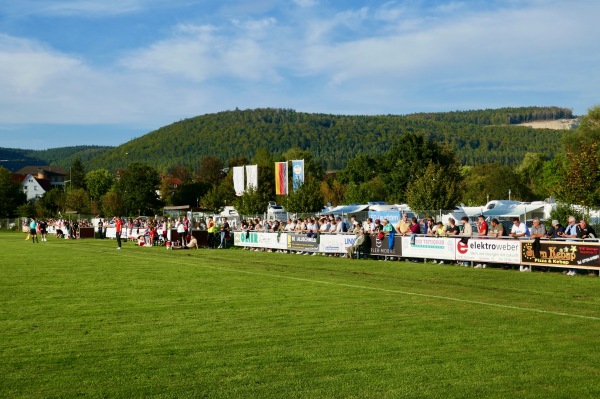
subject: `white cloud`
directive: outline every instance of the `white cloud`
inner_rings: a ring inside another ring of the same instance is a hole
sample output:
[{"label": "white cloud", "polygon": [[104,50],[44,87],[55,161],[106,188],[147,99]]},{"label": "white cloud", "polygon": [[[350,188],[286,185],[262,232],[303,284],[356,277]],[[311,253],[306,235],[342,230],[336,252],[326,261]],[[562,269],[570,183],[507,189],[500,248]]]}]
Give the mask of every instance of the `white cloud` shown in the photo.
[{"label": "white cloud", "polygon": [[[288,107],[308,111],[350,113],[400,113],[431,109],[444,110],[501,106],[510,101],[530,101],[529,105],[551,105],[572,106],[582,113],[597,100],[600,82],[596,67],[600,62],[600,51],[596,39],[600,34],[595,18],[600,12],[600,6],[593,2],[528,4],[503,10],[461,13],[460,2],[427,16],[407,7],[405,3],[389,2],[377,9],[362,8],[335,12],[328,18],[315,10],[301,10],[304,18],[299,20],[271,14],[255,18],[244,16],[210,19],[210,24],[193,23],[191,18],[173,28],[166,38],[119,56],[107,66],[95,66],[82,56],[60,52],[38,41],[0,34],[0,124],[23,123],[128,123],[156,127],[186,117],[233,108]],[[452,14],[451,18],[440,17],[444,13]]]},{"label": "white cloud", "polygon": [[153,8],[171,7],[193,3],[193,0],[6,0],[0,13],[20,17],[27,15],[60,16],[83,16],[102,17],[133,13]]},{"label": "white cloud", "polygon": [[139,50],[124,58],[120,63],[132,71],[143,71],[154,73],[174,75],[198,82],[225,77],[230,77],[238,79],[257,80],[265,78],[277,78],[276,68],[279,62],[276,54],[264,43],[263,39],[268,38],[271,28],[276,25],[276,21],[272,18],[241,22],[236,20],[232,21],[233,32],[208,26],[195,26],[185,25],[178,28],[174,37],[156,43],[148,48]]},{"label": "white cloud", "polygon": [[316,0],[293,0],[293,4],[294,3],[300,7],[304,7],[304,8],[316,6],[318,3],[318,1]]}]

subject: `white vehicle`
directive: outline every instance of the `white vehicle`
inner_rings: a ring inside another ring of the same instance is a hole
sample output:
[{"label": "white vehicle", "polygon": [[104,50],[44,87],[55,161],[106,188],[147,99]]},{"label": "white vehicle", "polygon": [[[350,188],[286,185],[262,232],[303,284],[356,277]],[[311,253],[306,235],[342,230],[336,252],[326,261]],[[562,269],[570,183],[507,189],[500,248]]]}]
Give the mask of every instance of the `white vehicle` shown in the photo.
[{"label": "white vehicle", "polygon": [[267,211],[266,218],[267,220],[272,221],[277,220],[282,221],[286,221],[288,217],[288,212],[286,212],[283,206],[276,205],[276,203],[272,201],[269,204]]}]

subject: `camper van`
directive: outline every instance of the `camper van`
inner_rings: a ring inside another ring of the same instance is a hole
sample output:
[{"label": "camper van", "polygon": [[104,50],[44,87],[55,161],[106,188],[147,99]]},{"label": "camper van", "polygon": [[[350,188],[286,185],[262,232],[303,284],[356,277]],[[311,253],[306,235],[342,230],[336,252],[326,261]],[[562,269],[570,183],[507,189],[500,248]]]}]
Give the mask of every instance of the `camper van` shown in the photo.
[{"label": "camper van", "polygon": [[286,212],[283,206],[278,206],[275,202],[271,201],[269,204],[267,211],[266,218],[267,220],[272,221],[277,220],[282,221],[286,221],[288,217],[288,212]]}]

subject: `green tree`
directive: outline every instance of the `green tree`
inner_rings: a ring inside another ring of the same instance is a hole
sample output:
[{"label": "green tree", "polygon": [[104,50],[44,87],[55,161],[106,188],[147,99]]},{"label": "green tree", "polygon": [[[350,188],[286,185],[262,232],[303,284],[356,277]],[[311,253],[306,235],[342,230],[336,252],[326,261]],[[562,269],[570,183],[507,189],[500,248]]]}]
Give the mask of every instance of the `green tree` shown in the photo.
[{"label": "green tree", "polygon": [[445,167],[438,164],[430,163],[424,173],[409,183],[407,195],[407,203],[411,209],[419,213],[431,210],[450,210],[460,203],[463,189],[463,179],[459,169],[456,165],[452,165]]},{"label": "green tree", "polygon": [[196,206],[201,198],[202,198],[210,191],[212,187],[209,183],[203,182],[197,182],[195,183],[191,183],[185,184],[177,188],[172,197],[172,201],[173,205],[187,205]]},{"label": "green tree", "polygon": [[237,198],[234,202],[234,206],[240,215],[249,216],[247,215],[263,214],[267,210],[269,203],[269,198],[264,192],[252,187],[246,190],[245,190],[243,194]]},{"label": "green tree", "polygon": [[94,199],[99,199],[103,196],[108,192],[115,182],[113,175],[106,169],[97,169],[87,173],[85,177],[86,186],[90,195]]},{"label": "green tree", "polygon": [[372,179],[362,183],[356,183],[352,182],[348,184],[344,199],[345,204],[365,204],[372,201],[384,201],[387,195],[385,182],[379,177],[375,177]]},{"label": "green tree", "polygon": [[327,179],[322,181],[320,187],[321,193],[323,196],[325,205],[329,203],[335,206],[342,204],[347,190],[347,185],[342,184],[338,180],[334,179]]},{"label": "green tree", "polygon": [[519,200],[524,201],[529,200],[532,196],[527,186],[520,180],[520,177],[511,166],[496,164],[481,164],[471,168],[469,174],[465,177],[466,183],[462,198],[463,203],[481,205],[487,203],[488,200],[499,199],[508,199],[510,190],[510,198],[513,200]]},{"label": "green tree", "polygon": [[360,184],[368,181],[377,175],[377,163],[374,158],[366,154],[360,154],[357,156],[349,160],[345,168],[337,174],[337,178],[339,182],[347,184],[352,183]]},{"label": "green tree", "polygon": [[516,169],[516,171],[519,175],[522,182],[528,186],[533,195],[539,199],[544,199],[550,194],[544,190],[543,173],[545,162],[545,156],[540,153],[535,153],[529,152],[525,154],[522,162]]},{"label": "green tree", "polygon": [[106,218],[113,216],[122,216],[126,213],[124,204],[122,198],[116,190],[112,189],[102,197],[101,204],[102,202],[102,210]]},{"label": "green tree", "polygon": [[257,165],[258,173],[258,184],[257,191],[265,194],[268,199],[275,199],[275,192],[274,157],[266,148],[259,148],[252,163]]},{"label": "green tree", "polygon": [[37,217],[36,210],[35,202],[32,200],[30,200],[18,206],[16,210],[17,214],[22,217]]},{"label": "green tree", "polygon": [[198,172],[196,176],[196,181],[201,182],[208,183],[214,186],[218,185],[225,176],[224,170],[224,165],[222,161],[218,158],[214,156],[206,156],[200,159],[199,168]]},{"label": "green tree", "polygon": [[223,194],[222,186],[212,187],[201,199],[200,202],[201,206],[215,213],[220,212],[226,204],[226,198]]},{"label": "green tree", "polygon": [[83,214],[86,214],[90,212],[90,198],[88,192],[82,188],[72,190],[67,193],[65,205],[70,210],[76,211]]},{"label": "green tree", "polygon": [[[312,154],[308,150],[304,150],[298,147],[294,147],[284,152],[282,156],[283,160],[287,161],[298,160],[304,160],[304,170],[305,180],[309,178],[313,178],[319,181],[322,179],[323,173],[323,168],[321,164],[315,160]],[[290,170],[290,179],[292,175]]]},{"label": "green tree", "polygon": [[72,163],[70,169],[69,178],[71,183],[66,186],[70,189],[86,189],[86,181],[85,176],[86,178],[84,167],[82,163],[78,157]]},{"label": "green tree", "polygon": [[552,220],[557,220],[565,227],[568,223],[568,217],[573,216],[578,220],[586,219],[584,213],[578,210],[571,205],[565,204],[560,204],[550,211],[550,219],[547,224],[547,228],[551,227],[549,222]]},{"label": "green tree", "polygon": [[564,162],[564,156],[560,154],[554,158],[544,162],[541,173],[541,177],[536,184],[536,193],[540,199],[549,197],[550,196],[557,196],[561,189],[561,187],[564,181],[563,170],[562,166]]},{"label": "green tree", "polygon": [[17,207],[18,207],[26,202],[26,196],[21,188],[21,184],[13,179],[10,171],[4,167],[0,167],[0,217],[14,217],[17,213]]},{"label": "green tree", "polygon": [[58,188],[53,188],[45,193],[37,202],[35,207],[38,207],[38,213],[42,213],[41,214],[46,217],[55,216],[60,212],[65,210],[66,199],[67,195],[62,189]]},{"label": "green tree", "polygon": [[573,132],[563,137],[562,141],[566,152],[569,152],[575,155],[579,150],[579,146],[582,144],[589,146],[590,144],[600,142],[600,105],[596,105],[588,110],[588,113],[582,117],[578,128]]},{"label": "green tree", "polygon": [[232,168],[236,166],[243,166],[248,165],[251,163],[250,162],[247,158],[243,156],[238,156],[240,157],[235,157],[231,159],[230,160],[228,164],[229,168]]},{"label": "green tree", "polygon": [[453,151],[433,141],[425,139],[424,135],[408,132],[403,134],[394,146],[385,154],[381,157],[380,161],[379,174],[386,183],[387,201],[399,203],[406,202],[407,190],[409,183],[417,177],[422,175],[431,162],[446,167],[458,166],[458,161],[455,156]]},{"label": "green tree", "polygon": [[130,214],[153,215],[160,208],[161,204],[157,192],[160,186],[160,177],[157,171],[153,168],[141,163],[132,163],[122,173],[116,185],[116,189],[122,199],[126,212]]},{"label": "green tree", "polygon": [[564,181],[558,188],[558,192],[559,198],[569,203],[582,205],[589,207],[596,207],[600,206],[600,168],[597,143],[581,140],[576,153],[571,153],[569,149],[566,155],[566,161],[563,165]]},{"label": "green tree", "polygon": [[189,167],[184,166],[186,165],[179,164],[169,169],[167,172],[168,175],[176,178],[180,180],[181,180],[182,184],[186,184],[192,181],[192,174],[190,171]]},{"label": "green tree", "polygon": [[320,180],[310,177],[305,179],[304,184],[298,188],[296,192],[291,191],[286,201],[286,211],[294,213],[301,213],[318,212],[324,207],[324,200],[320,190]]}]

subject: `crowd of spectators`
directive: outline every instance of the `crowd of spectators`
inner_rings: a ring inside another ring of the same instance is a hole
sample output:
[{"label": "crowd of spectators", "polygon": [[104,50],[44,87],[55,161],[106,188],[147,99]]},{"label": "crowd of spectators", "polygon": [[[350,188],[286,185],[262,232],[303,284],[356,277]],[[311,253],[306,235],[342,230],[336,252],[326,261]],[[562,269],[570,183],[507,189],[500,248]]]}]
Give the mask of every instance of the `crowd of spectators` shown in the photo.
[{"label": "crowd of spectators", "polygon": [[[385,236],[410,236],[412,240],[417,236],[449,237],[454,236],[459,237],[466,242],[470,237],[481,237],[513,239],[523,238],[536,240],[545,239],[568,240],[584,240],[597,241],[597,236],[592,226],[585,220],[578,221],[573,217],[569,217],[569,222],[566,228],[561,225],[558,220],[552,220],[551,227],[547,229],[536,216],[532,221],[530,227],[518,217],[512,218],[510,228],[496,218],[486,221],[483,215],[478,216],[474,224],[467,216],[462,217],[459,225],[454,218],[449,218],[446,223],[437,221],[431,216],[420,219],[404,214],[395,226],[386,219],[381,219],[359,221],[353,215],[348,222],[333,215],[292,219],[285,221],[271,221],[258,218],[243,220],[240,226],[242,232],[258,231],[263,232],[289,232],[315,237],[319,234],[355,234],[354,244],[348,248],[346,254],[321,254],[325,256],[339,256],[353,259],[362,246],[367,242],[366,238],[373,234],[382,240]],[[273,249],[244,247],[248,250],[273,252]],[[473,268],[487,268],[487,263],[476,263]],[[284,251],[280,250],[276,252],[288,252],[297,254],[310,255],[302,251]],[[374,256],[380,260],[395,260],[389,256]],[[431,259],[431,263],[444,264],[448,261]],[[520,266],[519,270],[523,272],[531,271],[527,266]],[[571,268],[566,274],[574,275],[578,272]],[[472,266],[467,262],[458,262],[460,266]],[[424,260],[409,259],[413,262],[419,262]],[[511,267],[506,265],[496,265],[506,268]],[[318,254],[314,252],[309,254],[315,256]]]}]

